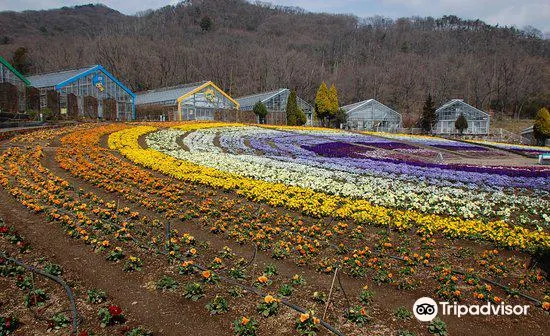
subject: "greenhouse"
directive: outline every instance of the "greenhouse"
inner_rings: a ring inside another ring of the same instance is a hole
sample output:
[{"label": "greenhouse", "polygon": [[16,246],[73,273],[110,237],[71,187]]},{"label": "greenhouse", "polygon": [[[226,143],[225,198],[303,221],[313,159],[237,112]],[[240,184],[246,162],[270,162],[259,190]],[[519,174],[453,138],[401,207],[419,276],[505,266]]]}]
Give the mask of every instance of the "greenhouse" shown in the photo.
[{"label": "greenhouse", "polygon": [[466,103],[460,99],[453,99],[440,107],[436,111],[438,118],[434,133],[439,134],[456,134],[460,132],[455,127],[455,122],[462,113],[468,122],[468,128],[463,131],[463,134],[488,134],[489,128],[490,118],[489,114],[474,107]]},{"label": "greenhouse", "polygon": [[70,118],[82,117],[95,119],[100,118],[107,120],[130,120],[135,119],[135,109],[134,104],[135,94],[100,65],[96,65],[78,69],[28,76],[32,86],[40,89],[40,109],[48,108],[54,113],[66,114]]},{"label": "greenhouse", "polygon": [[[287,102],[290,94],[290,90],[286,88],[281,88],[273,91],[255,94],[238,98],[237,99],[243,111],[251,111],[256,103],[261,102],[264,104],[269,112],[286,112]],[[297,104],[306,116],[307,120],[306,125],[312,125],[313,121],[313,106],[308,103],[299,97],[297,97]]]},{"label": "greenhouse", "polygon": [[344,106],[341,108],[348,114],[347,122],[345,127],[349,129],[374,131],[393,132],[397,131],[401,126],[401,114],[381,103],[373,99],[367,100]]},{"label": "greenhouse", "polygon": [[230,96],[210,81],[201,82],[163,88],[142,92],[137,94],[136,103],[138,110],[143,111],[143,115],[146,115],[148,110],[151,111],[160,108],[164,111],[161,115],[163,120],[214,120],[216,111],[225,110],[239,110],[239,104]]},{"label": "greenhouse", "polygon": [[[0,57],[0,83],[1,87],[0,92],[0,110],[4,112],[10,112],[14,113],[18,112],[22,112],[26,110],[26,87],[30,85],[30,82],[7,61],[4,58]],[[13,89],[13,97],[17,97],[17,99],[13,99],[10,93]],[[16,89],[17,94],[14,93]]]}]

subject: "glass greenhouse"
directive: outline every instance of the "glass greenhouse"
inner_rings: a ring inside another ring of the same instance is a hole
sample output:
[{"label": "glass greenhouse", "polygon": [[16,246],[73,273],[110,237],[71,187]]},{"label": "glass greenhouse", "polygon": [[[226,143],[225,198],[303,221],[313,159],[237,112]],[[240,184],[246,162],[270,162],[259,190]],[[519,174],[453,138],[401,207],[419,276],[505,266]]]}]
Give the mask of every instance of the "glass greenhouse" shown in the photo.
[{"label": "glass greenhouse", "polygon": [[[237,99],[243,111],[251,111],[257,102],[262,102],[266,107],[269,112],[286,112],[286,108],[288,100],[290,94],[290,90],[286,88],[281,88],[273,91],[255,94],[238,98]],[[297,104],[306,116],[307,120],[306,125],[312,125],[313,121],[313,106],[308,103],[299,97],[297,97]]]},{"label": "glass greenhouse", "polygon": [[0,83],[9,83],[17,87],[18,95],[18,100],[17,105],[18,111],[22,112],[26,110],[26,87],[30,85],[30,82],[20,73],[8,62],[4,58],[0,57]]},{"label": "glass greenhouse", "polygon": [[455,127],[455,122],[462,113],[468,122],[468,128],[462,134],[488,134],[490,121],[490,117],[489,114],[474,107],[466,103],[460,99],[453,99],[440,107],[435,111],[438,117],[438,121],[435,127],[435,133],[440,134],[455,134],[459,132]]},{"label": "glass greenhouse", "polygon": [[397,131],[401,126],[401,114],[381,103],[373,99],[370,99],[341,107],[348,113],[348,118],[345,127],[349,129],[374,131],[393,132]]},{"label": "glass greenhouse", "polygon": [[215,120],[215,111],[224,110],[232,110],[239,109],[239,104],[230,96],[210,81],[193,83],[156,89],[137,93],[136,101],[136,105],[141,116],[141,111],[145,111],[141,117],[145,117],[151,114],[150,112],[160,108],[160,116],[166,120]]},{"label": "glass greenhouse", "polygon": [[[130,120],[135,119],[135,109],[134,102],[135,94],[125,86],[104,68],[100,65],[95,65],[84,68],[30,76],[28,78],[32,86],[40,89],[40,103],[41,109],[48,107],[48,92],[53,90],[59,92],[59,106],[62,114],[67,113],[70,104],[69,100],[74,96],[78,115],[91,118],[104,118],[120,120]],[[107,106],[113,110],[111,116],[106,116]]]},{"label": "glass greenhouse", "polygon": [[239,103],[209,80],[203,84],[192,89],[188,92],[177,98],[178,106],[178,113],[175,120],[214,120],[214,115],[217,110],[224,110],[239,109]]}]

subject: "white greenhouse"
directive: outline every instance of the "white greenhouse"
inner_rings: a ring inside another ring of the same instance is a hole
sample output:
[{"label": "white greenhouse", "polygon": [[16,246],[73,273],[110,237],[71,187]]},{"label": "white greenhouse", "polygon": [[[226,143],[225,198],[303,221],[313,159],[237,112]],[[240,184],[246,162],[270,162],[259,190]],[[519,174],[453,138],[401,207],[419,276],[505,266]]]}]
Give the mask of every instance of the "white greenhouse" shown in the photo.
[{"label": "white greenhouse", "polygon": [[350,129],[389,132],[396,132],[401,126],[402,119],[399,113],[385,105],[373,99],[367,100],[344,106],[342,108],[348,115],[345,127]]},{"label": "white greenhouse", "polygon": [[455,127],[455,122],[462,113],[468,122],[468,128],[463,131],[463,134],[470,134],[475,135],[488,134],[489,130],[490,118],[489,114],[470,105],[459,99],[453,99],[443,105],[436,110],[438,121],[435,127],[434,133],[439,134],[456,134],[460,132]]},{"label": "white greenhouse", "polygon": [[[246,111],[251,111],[256,103],[261,102],[264,104],[269,112],[286,112],[287,103],[290,94],[290,90],[286,88],[281,88],[273,91],[255,94],[238,98],[236,98],[240,105],[241,110]],[[313,121],[313,106],[308,103],[299,97],[297,97],[297,103],[301,110],[303,111],[307,118],[306,125],[312,125]]]}]

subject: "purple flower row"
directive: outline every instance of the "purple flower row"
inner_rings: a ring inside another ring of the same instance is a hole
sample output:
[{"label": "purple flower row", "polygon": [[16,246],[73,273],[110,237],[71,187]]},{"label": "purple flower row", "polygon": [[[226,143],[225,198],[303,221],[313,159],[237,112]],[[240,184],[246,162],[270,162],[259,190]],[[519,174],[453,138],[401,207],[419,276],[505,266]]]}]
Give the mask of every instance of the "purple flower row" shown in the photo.
[{"label": "purple flower row", "polygon": [[[411,180],[420,180],[439,185],[450,185],[472,187],[476,185],[490,188],[517,187],[550,190],[550,169],[535,167],[489,167],[472,165],[431,163],[413,159],[394,151],[374,150],[368,147],[372,144],[386,143],[387,148],[395,147],[395,141],[386,141],[376,142],[370,137],[363,141],[363,136],[329,136],[325,135],[319,136],[289,132],[277,132],[255,135],[248,137],[251,149],[261,151],[267,156],[277,160],[307,164],[312,166],[355,173]],[[411,149],[402,149],[410,153]],[[242,142],[238,145],[246,147]],[[329,141],[335,138],[339,141]],[[220,140],[223,146],[224,142]]]}]

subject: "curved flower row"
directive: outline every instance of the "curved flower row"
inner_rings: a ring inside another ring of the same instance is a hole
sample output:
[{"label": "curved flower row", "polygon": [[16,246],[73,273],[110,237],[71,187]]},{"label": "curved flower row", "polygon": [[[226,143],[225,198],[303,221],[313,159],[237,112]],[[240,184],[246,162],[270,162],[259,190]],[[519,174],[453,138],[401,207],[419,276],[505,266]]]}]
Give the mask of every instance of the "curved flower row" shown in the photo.
[{"label": "curved flower row", "polygon": [[478,140],[466,140],[472,144],[487,145],[497,148],[519,152],[526,154],[530,154],[534,155],[539,154],[550,152],[550,146],[535,146],[515,144],[503,143],[490,141]]},{"label": "curved flower row", "polygon": [[[311,189],[257,180],[180,160],[154,150],[141,148],[138,143],[139,137],[157,130],[154,126],[139,126],[113,133],[109,138],[109,147],[115,149],[134,162],[180,179],[227,190],[231,190],[252,200],[265,202],[274,206],[282,206],[300,211],[311,216],[333,216],[339,218],[350,218],[360,223],[390,226],[400,229],[407,229],[417,225],[421,232],[431,233],[438,232],[450,237],[457,237],[487,240],[505,246],[531,250],[550,248],[550,235],[541,231],[533,231],[520,227],[512,227],[501,221],[485,222],[478,220],[466,220],[435,215],[427,215],[413,210],[399,210],[373,205],[365,200],[358,200],[316,192]],[[187,125],[188,129],[212,126],[198,123],[198,125]]]},{"label": "curved flower row", "polygon": [[[480,216],[505,220],[509,222],[544,226],[549,220],[545,213],[550,203],[535,197],[512,195],[501,192],[472,191],[468,189],[440,185],[436,186],[420,181],[404,181],[387,176],[368,176],[351,169],[347,171],[336,163],[320,165],[314,160],[303,158],[294,158],[290,155],[299,156],[302,149],[291,143],[283,147],[289,152],[289,156],[282,155],[270,146],[249,148],[242,141],[246,133],[251,145],[254,140],[266,135],[272,137],[271,131],[240,127],[224,127],[221,132],[219,128],[205,129],[189,133],[172,129],[163,130],[152,133],[147,137],[147,144],[152,148],[182,160],[255,179],[308,188],[322,192],[356,198],[367,199],[372,204],[401,209],[412,209],[423,212],[456,216],[468,219]],[[271,154],[263,156],[253,155],[254,150],[260,150],[265,153],[274,150]],[[185,150],[178,145],[178,138],[185,136],[183,142],[189,150]],[[220,148],[213,145],[219,131]],[[285,143],[282,139],[278,144]]]}]

